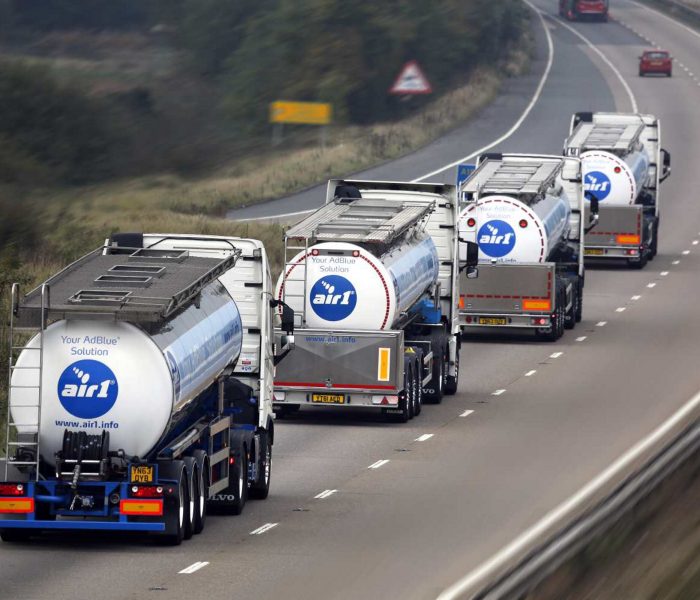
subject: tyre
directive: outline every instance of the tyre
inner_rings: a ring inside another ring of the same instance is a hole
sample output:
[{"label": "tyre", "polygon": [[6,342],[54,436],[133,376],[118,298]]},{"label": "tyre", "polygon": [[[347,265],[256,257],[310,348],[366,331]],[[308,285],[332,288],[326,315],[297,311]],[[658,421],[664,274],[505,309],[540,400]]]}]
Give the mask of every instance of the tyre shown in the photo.
[{"label": "tyre", "polygon": [[418,416],[422,411],[423,398],[422,377],[422,367],[423,355],[422,350],[416,349],[415,380],[415,393],[414,416]]},{"label": "tyre", "polygon": [[459,365],[460,345],[458,342],[455,358],[455,376],[447,375],[446,379],[444,392],[448,395],[453,395],[457,392],[459,379]]},{"label": "tyre", "polygon": [[187,473],[184,463],[178,461],[181,466],[178,470],[177,475],[177,494],[168,504],[167,517],[170,533],[162,536],[161,540],[164,544],[173,546],[180,545],[185,537],[185,532],[190,525],[185,522],[188,520],[189,510],[188,480]]},{"label": "tyre", "polygon": [[432,404],[439,404],[443,399],[447,369],[447,361],[446,357],[447,349],[447,342],[446,337],[442,331],[432,337],[433,365],[431,381],[429,383],[430,388],[424,388],[423,393],[423,400]]},{"label": "tyre", "polygon": [[650,254],[649,259],[652,260],[657,255],[658,251],[658,222],[656,222],[653,227],[652,232],[653,237],[650,246]]},{"label": "tyre", "polygon": [[583,291],[584,287],[582,279],[579,278],[577,285],[576,303],[575,314],[575,319],[577,323],[582,321],[583,307]]},{"label": "tyre", "polygon": [[635,260],[628,260],[628,266],[633,269],[638,270],[643,269],[646,265],[648,261],[648,253],[645,253],[640,256],[639,260],[633,261]]},{"label": "tyre", "polygon": [[[576,308],[578,293],[578,287],[574,285],[572,291],[572,301],[570,310],[566,311],[564,321],[564,327],[566,330],[570,330],[574,329],[576,322]],[[564,305],[566,301],[566,295],[565,290],[562,294]]]},{"label": "tyre", "polygon": [[553,342],[561,338],[564,332],[565,312],[564,306],[565,302],[565,297],[563,298],[561,285],[557,283],[557,293],[555,297],[557,302],[551,327],[547,330],[536,330],[536,335],[537,337],[546,341]]},{"label": "tyre", "polygon": [[270,484],[271,472],[271,465],[272,445],[267,431],[260,434],[260,447],[255,450],[259,453],[259,476],[258,481],[252,482],[249,488],[249,498],[262,500],[268,497]]},{"label": "tyre", "polygon": [[28,530],[22,529],[4,529],[0,531],[0,539],[4,542],[12,543],[13,542],[20,542],[27,541],[32,533]]},{"label": "tyre", "polygon": [[202,470],[196,458],[192,457],[188,457],[184,459],[186,465],[190,482],[190,505],[189,516],[190,528],[185,534],[185,539],[191,538],[193,534],[198,534],[203,530],[206,512],[205,505],[205,491]]},{"label": "tyre", "polygon": [[228,489],[230,494],[232,491],[233,501],[227,505],[226,510],[227,514],[237,515],[241,514],[247,501],[248,491],[248,467],[247,456],[243,448],[234,464],[232,481],[232,485]]}]

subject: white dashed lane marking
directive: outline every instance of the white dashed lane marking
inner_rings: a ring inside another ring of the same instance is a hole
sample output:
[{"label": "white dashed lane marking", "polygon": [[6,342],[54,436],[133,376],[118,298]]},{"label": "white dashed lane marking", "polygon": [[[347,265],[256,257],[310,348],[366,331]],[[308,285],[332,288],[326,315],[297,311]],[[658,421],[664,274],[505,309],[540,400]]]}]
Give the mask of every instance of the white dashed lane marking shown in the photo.
[{"label": "white dashed lane marking", "polygon": [[534,370],[531,370],[526,373],[525,372],[525,377],[530,377],[534,375],[538,371]]},{"label": "white dashed lane marking", "polygon": [[648,284],[647,283],[647,288],[651,288],[650,289],[655,287],[656,285],[657,284],[653,282]]},{"label": "white dashed lane marking", "polygon": [[464,418],[474,413],[474,411],[472,410],[465,410],[464,412],[459,415],[459,417]]},{"label": "white dashed lane marking", "polygon": [[576,338],[577,343],[578,342],[582,342],[586,340],[587,338],[587,336],[583,336]]},{"label": "white dashed lane marking", "polygon": [[391,460],[387,459],[383,459],[377,461],[368,467],[368,469],[377,469],[387,464]]},{"label": "white dashed lane marking", "polygon": [[313,498],[318,499],[324,499],[329,497],[337,492],[339,490],[333,489],[328,489],[318,494]]},{"label": "white dashed lane marking", "polygon": [[676,260],[672,262],[672,265],[676,265],[680,264],[680,260]]},{"label": "white dashed lane marking", "polygon": [[621,313],[625,311],[626,309],[626,307],[620,307],[616,308],[616,310],[617,313]]},{"label": "white dashed lane marking", "polygon": [[668,275],[670,273],[667,271],[662,271],[661,273],[660,271],[660,276],[662,276],[663,277]]},{"label": "white dashed lane marking", "polygon": [[495,391],[490,395],[497,396],[501,395],[506,392],[506,389],[500,389]]},{"label": "white dashed lane marking", "polygon": [[434,434],[424,434],[415,439],[415,441],[419,442],[423,442],[428,440],[428,439],[432,438]]},{"label": "white dashed lane marking", "polygon": [[555,352],[550,355],[550,358],[554,359],[558,358],[563,355],[563,352]]},{"label": "white dashed lane marking", "polygon": [[280,523],[267,523],[262,526],[250,532],[250,535],[260,535],[272,529],[278,525]]},{"label": "white dashed lane marking", "polygon": [[607,321],[599,321],[596,326],[599,327],[604,327],[607,323]]},{"label": "white dashed lane marking", "polygon": [[631,297],[631,300],[636,301],[640,299],[641,297],[641,295],[635,295]]},{"label": "white dashed lane marking", "polygon": [[681,253],[684,255],[688,255],[690,254],[690,250],[685,250]]},{"label": "white dashed lane marking", "polygon": [[191,574],[197,571],[210,564],[211,563],[204,561],[196,562],[189,566],[183,569],[178,572],[180,574]]}]

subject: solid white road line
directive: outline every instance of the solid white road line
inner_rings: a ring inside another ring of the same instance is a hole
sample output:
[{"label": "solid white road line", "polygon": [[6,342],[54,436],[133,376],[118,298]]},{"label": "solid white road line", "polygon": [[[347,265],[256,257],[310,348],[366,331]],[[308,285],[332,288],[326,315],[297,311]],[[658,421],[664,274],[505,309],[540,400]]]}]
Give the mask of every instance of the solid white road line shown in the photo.
[{"label": "solid white road line", "polygon": [[498,389],[498,390],[493,391],[491,395],[495,396],[499,396],[506,392],[506,389]]},{"label": "solid white road line", "polygon": [[272,529],[278,525],[280,523],[267,523],[262,526],[250,532],[250,535],[260,535]]},{"label": "solid white road line", "polygon": [[338,491],[339,490],[333,489],[328,489],[318,494],[313,498],[317,499],[324,499],[329,497]]},{"label": "solid white road line", "polygon": [[525,372],[525,377],[530,377],[534,375],[538,371],[534,370],[531,370],[526,373]]},{"label": "solid white road line", "polygon": [[620,307],[616,308],[616,310],[617,313],[621,313],[625,311],[626,309],[626,307]]},{"label": "solid white road line", "polygon": [[688,26],[675,19],[670,17],[663,13],[657,10],[651,8],[634,0],[629,0],[634,4],[639,7],[647,11],[655,13],[656,15],[665,19],[671,22],[695,36],[700,38],[700,33]]},{"label": "solid white road line", "polygon": [[563,352],[555,352],[550,355],[550,358],[554,359],[558,358],[563,355]]},{"label": "solid white road line", "polygon": [[455,599],[490,573],[502,567],[540,538],[554,525],[561,522],[576,509],[583,505],[601,490],[609,486],[611,482],[625,472],[646,453],[653,449],[679,425],[685,422],[700,405],[700,391],[666,421],[646,437],[633,446],[596,477],[590,481],[572,496],[563,502],[489,559],[439,595],[438,600],[450,600]]},{"label": "solid white road line", "polygon": [[414,440],[414,441],[421,442],[426,441],[431,438],[432,438],[434,434],[423,434]]},{"label": "solid white road line", "polygon": [[577,338],[576,337],[576,342],[582,342],[586,340],[587,338],[587,336],[582,336]]},{"label": "solid white road line", "polygon": [[474,411],[472,410],[465,410],[464,412],[459,415],[459,417],[465,418],[474,413]]},{"label": "solid white road line", "polygon": [[368,467],[368,469],[377,469],[391,461],[388,459],[383,459],[377,461]]},{"label": "solid white road line", "polygon": [[561,26],[565,27],[585,43],[591,50],[597,54],[600,58],[612,71],[621,83],[629,98],[631,105],[631,111],[635,113],[639,112],[636,98],[629,85],[619,70],[602,51],[595,46],[592,42],[573,27],[556,17],[549,16]]},{"label": "solid white road line", "polygon": [[544,20],[543,13],[527,0],[523,0],[537,15],[541,23],[547,39],[548,53],[547,64],[533,96],[529,104],[521,115],[511,128],[503,136],[474,152],[417,178],[412,181],[414,183],[420,182],[451,168],[468,161],[480,155],[509,138],[519,129],[538,101],[548,78],[552,67],[554,55],[554,47],[552,37],[548,27]]},{"label": "solid white road line", "polygon": [[647,284],[647,288],[651,288],[650,289],[655,287],[656,285],[656,283],[654,282],[650,282],[652,283]]},{"label": "solid white road line", "polygon": [[210,564],[209,562],[203,561],[201,562],[196,562],[182,570],[177,573],[181,574],[191,574],[197,571]]},{"label": "solid white road line", "polygon": [[607,323],[607,321],[601,321],[596,324],[597,327],[604,327]]}]

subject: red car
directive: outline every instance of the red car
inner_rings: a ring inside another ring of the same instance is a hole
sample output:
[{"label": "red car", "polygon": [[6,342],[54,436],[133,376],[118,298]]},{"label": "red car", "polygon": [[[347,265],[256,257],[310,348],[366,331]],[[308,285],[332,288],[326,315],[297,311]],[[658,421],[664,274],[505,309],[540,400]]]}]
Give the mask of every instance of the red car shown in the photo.
[{"label": "red car", "polygon": [[672,75],[672,59],[669,52],[664,50],[647,50],[640,56],[639,71],[639,76],[643,76],[651,73],[664,74],[670,78]]}]

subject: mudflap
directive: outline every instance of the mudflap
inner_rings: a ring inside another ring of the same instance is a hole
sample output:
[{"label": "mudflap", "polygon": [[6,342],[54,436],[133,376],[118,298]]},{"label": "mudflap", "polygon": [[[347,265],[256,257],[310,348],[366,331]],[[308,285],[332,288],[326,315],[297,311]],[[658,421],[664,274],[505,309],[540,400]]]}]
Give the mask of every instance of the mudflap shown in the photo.
[{"label": "mudflap", "polygon": [[[179,518],[179,497],[177,493],[164,495],[163,514],[163,519],[165,526],[165,530],[157,535],[168,536],[173,536],[177,534]],[[181,472],[184,467],[184,461],[180,460],[167,461],[158,461],[158,480],[165,486],[171,486],[177,489]]]}]

